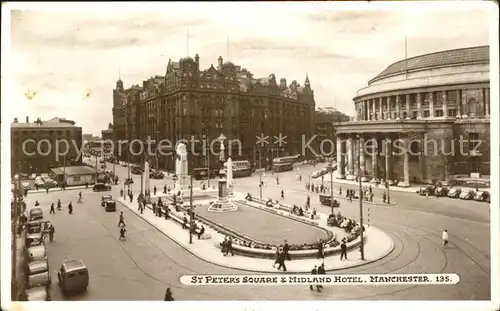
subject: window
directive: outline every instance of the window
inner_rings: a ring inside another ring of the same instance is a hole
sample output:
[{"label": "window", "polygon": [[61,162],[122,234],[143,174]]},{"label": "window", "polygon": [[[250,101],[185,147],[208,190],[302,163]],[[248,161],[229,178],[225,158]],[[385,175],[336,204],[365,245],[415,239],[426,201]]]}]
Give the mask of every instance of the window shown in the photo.
[{"label": "window", "polygon": [[435,112],[435,116],[438,117],[443,117],[444,113],[443,115],[443,110],[436,110]]},{"label": "window", "polygon": [[478,133],[469,133],[468,137],[469,147],[469,151],[474,151],[476,152],[475,148],[478,142],[480,142],[479,135]]},{"label": "window", "polygon": [[397,119],[397,114],[395,111],[393,114],[393,119]]},{"label": "window", "polygon": [[469,172],[472,173],[479,173],[480,171],[480,166],[481,162],[479,157],[473,157],[475,158],[471,158],[469,162]]},{"label": "window", "polygon": [[81,182],[80,176],[73,176],[73,181],[76,182]]},{"label": "window", "polygon": [[417,111],[412,111],[412,117],[410,118],[415,119],[417,119],[417,114],[418,116]]},{"label": "window", "polygon": [[183,108],[183,116],[187,116],[187,108]]},{"label": "window", "polygon": [[456,117],[457,113],[456,109],[449,109],[448,112],[448,116],[452,117]]},{"label": "window", "polygon": [[219,123],[219,128],[223,128],[223,123],[221,123],[223,122]]},{"label": "window", "polygon": [[430,114],[430,111],[428,110],[424,110],[423,113],[423,117],[425,118],[429,118]]},{"label": "window", "polygon": [[406,119],[407,117],[407,113],[405,110],[403,113],[403,119]]}]

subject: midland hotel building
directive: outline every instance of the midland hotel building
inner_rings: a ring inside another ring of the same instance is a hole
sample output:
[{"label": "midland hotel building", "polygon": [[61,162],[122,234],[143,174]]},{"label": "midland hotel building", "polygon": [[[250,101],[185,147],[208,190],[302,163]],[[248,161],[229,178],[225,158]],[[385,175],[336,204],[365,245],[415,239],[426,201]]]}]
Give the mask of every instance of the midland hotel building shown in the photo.
[{"label": "midland hotel building", "polygon": [[[364,180],[381,181],[397,181],[399,186],[406,186],[412,183],[427,183],[439,181],[445,183],[452,181],[474,179],[489,179],[490,171],[490,81],[489,46],[474,47],[444,51],[409,58],[392,64],[368,82],[368,86],[359,90],[354,100],[356,114],[355,121],[341,123],[336,127],[337,139],[337,159],[339,163],[338,177],[352,179],[357,172],[359,140],[364,144],[363,152],[359,154],[359,166]],[[407,152],[392,152],[396,140]]]}]

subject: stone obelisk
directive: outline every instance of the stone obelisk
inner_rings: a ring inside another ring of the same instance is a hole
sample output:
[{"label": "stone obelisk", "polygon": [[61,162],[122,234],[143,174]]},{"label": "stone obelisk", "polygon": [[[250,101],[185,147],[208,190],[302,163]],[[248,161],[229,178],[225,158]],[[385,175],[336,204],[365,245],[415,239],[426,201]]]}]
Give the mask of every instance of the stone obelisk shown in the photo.
[{"label": "stone obelisk", "polygon": [[143,188],[145,196],[146,202],[149,203],[151,202],[150,185],[150,167],[148,161],[145,161],[144,166],[143,179]]}]

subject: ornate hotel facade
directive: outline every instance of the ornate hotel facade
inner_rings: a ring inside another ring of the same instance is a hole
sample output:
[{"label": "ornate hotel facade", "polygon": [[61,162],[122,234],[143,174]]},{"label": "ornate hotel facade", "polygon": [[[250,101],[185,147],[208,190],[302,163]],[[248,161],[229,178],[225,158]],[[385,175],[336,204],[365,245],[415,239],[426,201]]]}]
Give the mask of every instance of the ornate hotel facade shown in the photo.
[{"label": "ornate hotel facade", "polygon": [[[226,157],[230,151],[233,159],[261,160],[264,166],[275,157],[301,153],[301,136],[311,137],[314,130],[314,115],[315,109],[314,92],[307,77],[303,86],[293,80],[289,85],[284,77],[277,81],[275,75],[271,74],[266,78],[255,79],[251,72],[230,62],[223,62],[223,58],[219,57],[217,67],[211,66],[204,70],[200,69],[200,60],[197,54],[194,59],[188,56],[176,62],[169,61],[164,76],[155,76],[143,82],[142,86],[135,85],[125,90],[122,80],[117,81],[113,94],[113,131],[114,139],[131,141],[136,139],[146,142],[148,136],[155,140],[169,139],[173,148],[182,139],[190,140],[192,136],[197,140],[215,141],[222,133],[227,139],[225,149]],[[206,167],[209,160],[211,165],[218,165],[218,156],[209,157],[203,156],[203,143],[195,144],[193,154],[202,154],[188,159],[194,167]],[[156,156],[153,165],[168,170],[174,170],[174,160],[172,156]],[[286,143],[281,146],[275,144],[273,137],[280,134],[286,137]],[[266,146],[256,145],[256,136],[269,136]],[[125,161],[128,157],[132,162],[140,162],[139,157],[121,154],[120,159]],[[231,140],[239,140],[242,148],[240,157],[237,144],[226,145]],[[213,144],[216,150],[220,144]]]},{"label": "ornate hotel facade", "polygon": [[[490,87],[489,46],[476,47],[444,51],[414,57],[394,63],[368,82],[368,86],[359,90],[354,100],[356,112],[355,121],[343,123],[337,126],[337,157],[339,164],[338,176],[342,178],[352,178],[357,172],[359,140],[363,147],[359,157],[359,165],[363,179],[397,181],[403,186],[412,183],[426,183],[438,181],[446,183],[459,178],[489,179],[490,171]],[[399,145],[398,149],[406,152],[394,152],[396,140]]]}]

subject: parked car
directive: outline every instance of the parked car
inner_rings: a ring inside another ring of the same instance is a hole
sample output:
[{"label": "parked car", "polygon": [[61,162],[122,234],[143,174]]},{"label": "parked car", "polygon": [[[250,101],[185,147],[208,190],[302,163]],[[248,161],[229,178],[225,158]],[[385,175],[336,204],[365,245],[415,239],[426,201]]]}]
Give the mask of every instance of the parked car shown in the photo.
[{"label": "parked car", "polygon": [[26,248],[26,254],[25,252],[26,260],[27,262],[31,262],[45,260],[47,259],[47,251],[45,245],[41,245],[29,247]]},{"label": "parked car", "polygon": [[451,188],[448,193],[448,197],[451,198],[459,198],[461,191],[461,189],[459,188]]},{"label": "parked car", "polygon": [[142,173],[142,169],[140,167],[134,166],[136,167],[132,167],[131,172],[133,174],[140,174]]},{"label": "parked car", "polygon": [[442,197],[447,196],[449,190],[445,187],[437,187],[434,192],[435,196],[438,197]]},{"label": "parked car", "polygon": [[45,179],[44,178],[44,183],[43,187],[46,187],[51,188],[56,187],[58,186],[58,182],[49,178]]},{"label": "parked car", "polygon": [[51,272],[49,268],[48,259],[43,259],[45,260],[40,260],[27,263],[27,271],[26,275],[28,287],[33,288],[31,287],[44,286],[49,286],[51,283]]},{"label": "parked car", "polygon": [[63,293],[77,292],[81,292],[86,290],[88,286],[89,282],[89,274],[88,269],[81,260],[72,260],[68,261],[63,261],[60,269],[57,274],[58,276],[59,285],[61,286]]},{"label": "parked car", "polygon": [[101,202],[101,206],[104,207],[105,207],[105,202],[112,200],[112,196],[110,195],[104,195],[103,197],[102,195]]},{"label": "parked car", "polygon": [[163,172],[159,171],[152,171],[150,174],[150,178],[153,179],[163,179],[164,177],[164,176]]},{"label": "parked car", "polygon": [[119,164],[123,167],[127,167],[127,163],[124,162],[124,163]]},{"label": "parked car", "polygon": [[113,200],[109,200],[105,201],[105,211],[108,212],[112,212],[116,211],[116,202]]},{"label": "parked car", "polygon": [[42,232],[38,233],[32,233],[26,234],[25,239],[25,247],[28,248],[41,245],[43,244]]},{"label": "parked car", "polygon": [[29,210],[29,218],[28,216],[29,221],[32,221],[39,220],[43,219],[43,212],[41,208],[37,207],[34,207]]},{"label": "parked car", "polygon": [[22,294],[21,300],[24,301],[51,301],[49,288],[45,287],[36,287],[28,289]]},{"label": "parked car", "polygon": [[475,194],[474,190],[467,190],[469,191],[464,191],[460,194],[459,198],[465,200],[471,200],[473,199]]},{"label": "parked car", "polygon": [[35,180],[37,176],[36,173],[34,173],[30,175],[30,179]]},{"label": "parked car", "polygon": [[126,185],[133,184],[134,183],[132,178],[128,178],[126,179],[124,184]]},{"label": "parked car", "polygon": [[33,189],[30,182],[22,182],[21,184],[23,189],[27,190],[31,190]]},{"label": "parked car", "polygon": [[476,192],[474,198],[475,201],[481,201],[486,202],[489,198],[489,192],[487,191],[478,191],[480,192]]},{"label": "parked car", "polygon": [[98,183],[93,186],[93,191],[97,192],[100,191],[109,191],[111,190],[111,186],[107,185],[103,183]]},{"label": "parked car", "polygon": [[42,228],[47,224],[48,226],[49,221],[45,220],[33,220],[35,221],[31,221],[27,222],[25,226],[27,235],[28,234],[36,233],[40,233],[42,232]]},{"label": "parked car", "polygon": [[422,186],[417,192],[420,196],[424,196],[428,193],[430,195],[434,195],[434,187],[432,186]]},{"label": "parked car", "polygon": [[49,178],[49,174],[47,173],[43,173],[39,176],[44,180]]}]

